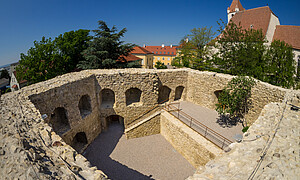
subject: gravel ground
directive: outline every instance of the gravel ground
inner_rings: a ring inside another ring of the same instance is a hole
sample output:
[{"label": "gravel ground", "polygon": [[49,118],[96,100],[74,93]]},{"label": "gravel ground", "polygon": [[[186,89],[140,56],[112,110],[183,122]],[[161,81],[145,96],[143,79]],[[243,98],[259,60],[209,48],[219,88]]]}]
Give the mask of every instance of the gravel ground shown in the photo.
[{"label": "gravel ground", "polygon": [[179,180],[185,179],[194,173],[195,169],[188,161],[181,156],[164,137],[159,134],[145,137],[126,140],[125,136],[123,133],[124,129],[120,124],[112,123],[106,132],[101,133],[83,154],[91,163],[108,175],[108,177],[114,180],[129,180],[146,179]]}]

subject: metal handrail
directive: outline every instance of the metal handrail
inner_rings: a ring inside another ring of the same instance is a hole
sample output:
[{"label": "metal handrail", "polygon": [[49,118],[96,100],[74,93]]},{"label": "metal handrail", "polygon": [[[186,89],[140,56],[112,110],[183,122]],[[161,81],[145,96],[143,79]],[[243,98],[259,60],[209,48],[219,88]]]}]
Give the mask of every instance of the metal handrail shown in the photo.
[{"label": "metal handrail", "polygon": [[[187,125],[191,128],[198,132],[200,134],[202,134],[193,128],[192,127],[192,123],[196,124],[201,128],[204,130],[205,128],[205,132],[203,136],[210,141],[222,149],[224,148],[225,142],[230,144],[233,142],[215,131],[206,126],[194,118],[184,112],[175,106],[171,105],[173,104],[168,104],[164,109],[169,112],[171,107],[171,111],[172,110],[178,111],[178,117],[175,116],[174,114],[170,113],[181,121],[186,124],[186,123],[181,120],[180,119],[179,117],[180,115],[184,117],[189,120],[190,120]],[[213,137],[217,139],[221,142],[223,142],[222,145],[223,146],[220,146],[211,140],[206,137],[209,134],[213,136]]]}]

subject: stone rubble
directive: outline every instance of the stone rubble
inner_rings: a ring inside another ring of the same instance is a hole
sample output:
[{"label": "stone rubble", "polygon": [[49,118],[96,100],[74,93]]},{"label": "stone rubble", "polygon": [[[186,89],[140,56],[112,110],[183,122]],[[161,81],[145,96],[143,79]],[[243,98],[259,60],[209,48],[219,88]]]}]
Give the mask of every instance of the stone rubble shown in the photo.
[{"label": "stone rubble", "polygon": [[[223,88],[232,76],[217,73],[203,72],[187,69],[163,70],[135,69],[115,69],[111,70],[89,70],[67,74],[42,82],[25,87],[18,91],[0,96],[0,171],[1,179],[107,179],[106,175],[88,162],[83,156],[79,154],[60,137],[53,130],[40,116],[48,113],[48,118],[57,105],[64,106],[67,101],[71,101],[69,115],[79,114],[78,105],[78,101],[73,101],[70,97],[76,100],[87,91],[91,91],[92,104],[100,104],[99,91],[105,87],[114,90],[116,94],[115,112],[109,112],[105,109],[99,113],[102,122],[111,113],[119,114],[127,120],[125,127],[141,113],[156,103],[160,85],[168,86],[171,90],[170,96],[171,102],[174,98],[176,87],[181,86],[186,87],[183,96],[185,100],[208,108],[213,109],[217,99],[215,92]],[[248,117],[249,123],[254,123],[245,135],[242,143],[233,143],[224,155],[208,163],[205,167],[200,167],[196,173],[188,179],[247,179],[258,163],[269,139],[274,133],[279,121],[279,128],[263,161],[255,175],[255,179],[296,179],[299,173],[299,112],[290,110],[290,103],[299,106],[299,92],[284,89],[261,82],[253,90],[253,108]],[[131,87],[140,88],[143,92],[142,99],[143,105],[138,107],[126,106],[124,92]],[[75,133],[82,131],[83,127],[80,123],[85,125],[89,124],[91,130],[96,126],[91,122],[86,122],[86,120],[71,119],[70,143]],[[285,100],[288,104],[282,121],[279,120],[286,104],[274,103],[269,102],[281,102],[286,94]],[[102,131],[88,131],[94,138]],[[288,92],[298,93],[297,95],[287,95]],[[94,117],[98,117],[98,112],[95,111]],[[95,85],[92,89],[85,86]],[[93,137],[87,139],[91,142]],[[44,107],[44,113],[40,110]],[[73,93],[77,93],[76,98]],[[32,103],[34,98],[36,102]],[[260,113],[260,117],[256,120]]]},{"label": "stone rubble", "polygon": [[1,179],[71,179],[96,179],[98,180],[107,179],[106,175],[95,167],[91,167],[90,163],[81,155],[76,152],[73,148],[68,145],[57,135],[53,131],[51,127],[44,123],[39,112],[29,100],[28,98],[18,91],[18,92],[2,95],[0,102],[0,153],[0,169]]},{"label": "stone rubble", "polygon": [[188,178],[188,180],[205,180],[212,179],[225,180],[230,179],[235,180],[248,179],[262,179],[260,180],[271,179],[284,179],[295,180],[299,178],[300,170],[299,151],[300,110],[296,111],[292,110],[290,104],[300,107],[300,92],[296,93],[298,94],[288,93],[283,103],[271,103],[265,106],[259,117],[244,135],[242,143],[234,143],[230,145],[225,154],[209,162],[204,166],[199,167],[194,175]]}]

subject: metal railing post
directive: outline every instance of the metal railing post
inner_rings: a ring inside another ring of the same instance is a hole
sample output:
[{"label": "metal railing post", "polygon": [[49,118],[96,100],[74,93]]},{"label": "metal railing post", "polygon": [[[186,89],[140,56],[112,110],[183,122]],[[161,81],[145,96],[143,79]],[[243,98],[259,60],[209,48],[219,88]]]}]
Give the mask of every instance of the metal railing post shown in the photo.
[{"label": "metal railing post", "polygon": [[225,139],[224,139],[221,149],[223,149],[225,143]]}]

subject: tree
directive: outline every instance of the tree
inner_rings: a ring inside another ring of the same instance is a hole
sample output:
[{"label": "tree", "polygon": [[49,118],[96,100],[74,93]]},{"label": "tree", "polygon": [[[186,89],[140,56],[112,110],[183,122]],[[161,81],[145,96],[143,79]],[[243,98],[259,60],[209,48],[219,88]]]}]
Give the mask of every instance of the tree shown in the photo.
[{"label": "tree", "polygon": [[63,74],[66,70],[65,66],[66,62],[59,54],[59,50],[55,46],[51,38],[47,39],[44,36],[41,41],[34,41],[34,47],[32,47],[28,50],[27,55],[21,53],[21,57],[20,64],[16,67],[17,72],[17,76],[18,80],[25,79],[30,82],[34,83],[46,80],[55,77],[56,75]]},{"label": "tree", "polygon": [[245,75],[252,76],[259,79],[262,79],[265,64],[264,59],[264,53],[266,48],[264,44],[266,42],[263,34],[261,30],[248,29],[244,29],[231,22],[224,28],[220,24],[220,30],[221,34],[217,40],[217,49],[219,50],[214,56],[213,62],[218,71],[234,75]]},{"label": "tree", "polygon": [[172,63],[172,65],[179,67],[189,67],[194,69],[203,70],[207,70],[209,67],[209,59],[208,55],[209,51],[209,46],[205,46],[212,41],[213,37],[216,33],[212,31],[212,27],[208,28],[206,27],[202,27],[204,28],[195,28],[190,31],[191,33],[181,40],[180,45],[181,43],[181,49],[179,53],[179,56],[174,59]]},{"label": "tree", "polygon": [[20,58],[21,58],[20,63],[16,68],[17,72],[17,76],[18,80],[24,79],[31,83],[35,83],[49,79],[62,74],[70,72],[74,70],[79,60],[83,60],[82,59],[81,51],[87,47],[87,42],[92,38],[88,35],[90,30],[78,30],[76,31],[71,31],[58,36],[53,42],[51,38],[47,39],[43,36],[41,41],[34,41],[34,47],[32,47],[28,50],[27,55],[21,53]]},{"label": "tree", "polygon": [[160,69],[167,69],[167,66],[163,63],[161,61],[157,61],[155,64],[155,68]]},{"label": "tree", "polygon": [[251,91],[252,87],[256,84],[254,80],[254,79],[243,76],[240,76],[233,78],[222,91],[219,95],[218,98],[218,104],[216,104],[216,110],[221,116],[226,117],[227,113],[229,116],[227,117],[232,121],[241,120],[243,123],[243,127],[247,126],[247,121],[243,118],[250,108],[251,102]]},{"label": "tree", "polygon": [[4,78],[9,79],[10,79],[10,77],[9,72],[5,69],[4,68],[1,72],[0,79]]},{"label": "tree", "polygon": [[104,21],[99,21],[99,26],[97,30],[92,30],[95,34],[92,40],[88,44],[88,48],[82,52],[84,60],[80,61],[77,67],[84,69],[100,69],[104,68],[109,69],[109,68],[128,67],[120,61],[115,61],[122,55],[127,56],[130,51],[132,51],[134,44],[129,44],[131,43],[124,44],[124,42],[120,40],[124,35],[127,30],[124,27],[121,31],[117,32],[117,28],[114,26],[110,29]]},{"label": "tree", "polygon": [[292,47],[288,44],[283,41],[276,40],[271,43],[271,45],[268,49],[266,55],[266,60],[265,75],[263,80],[270,83],[271,84],[288,88],[293,87],[295,84],[295,79],[294,75],[296,74],[296,65],[294,59],[293,60],[294,55],[292,51]]},{"label": "tree", "polygon": [[55,46],[59,49],[59,53],[66,62],[66,71],[69,72],[74,71],[78,62],[84,60],[84,59],[81,53],[84,50],[88,47],[88,43],[92,38],[89,34],[90,30],[86,30],[80,29],[76,31],[65,32],[65,33],[58,36],[54,41]]},{"label": "tree", "polygon": [[288,88],[293,87],[295,83],[296,68],[293,59],[292,47],[283,42],[277,41],[273,41],[270,46],[265,45],[266,41],[261,29],[257,30],[253,29],[245,29],[231,22],[224,29],[222,25],[220,25],[220,30],[221,34],[217,40],[216,47],[220,50],[214,55],[213,62],[216,71],[230,74],[243,76],[247,75],[269,83],[271,84]]}]

